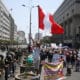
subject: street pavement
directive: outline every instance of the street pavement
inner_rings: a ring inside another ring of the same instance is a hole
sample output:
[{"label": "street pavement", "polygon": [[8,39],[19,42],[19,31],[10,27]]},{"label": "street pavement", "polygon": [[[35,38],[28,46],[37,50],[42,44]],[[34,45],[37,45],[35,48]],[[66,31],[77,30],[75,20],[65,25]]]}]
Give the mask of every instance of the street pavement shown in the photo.
[{"label": "street pavement", "polygon": [[[80,72],[75,72],[73,68],[72,71],[72,72],[71,76],[66,76],[66,68],[64,68],[64,74],[66,78],[65,80],[80,80]],[[19,73],[20,73],[20,69],[19,65],[17,65],[15,73],[15,75]],[[0,76],[0,80],[5,80],[4,75],[1,77]],[[9,80],[15,80],[15,78],[14,77],[10,77],[10,78],[7,79]],[[23,57],[22,57],[21,62],[22,64],[22,60],[25,58]],[[40,80],[42,80],[41,78]]]},{"label": "street pavement", "polygon": [[[66,80],[80,80],[80,72],[75,72],[73,68],[72,71],[72,72],[71,76],[66,76]],[[65,73],[66,75],[66,72]]]},{"label": "street pavement", "polygon": [[[20,68],[18,64],[15,71],[15,74],[13,75],[15,75],[20,73]],[[0,77],[0,80],[5,80],[4,75]],[[15,78],[13,77],[9,77],[8,80],[15,80]]]},{"label": "street pavement", "polygon": [[72,75],[67,77],[66,80],[80,80],[80,72],[73,72]]},{"label": "street pavement", "polygon": [[[66,79],[64,80],[80,80],[80,72],[75,72],[73,68],[71,76],[67,76],[65,75]],[[18,66],[15,72],[15,76],[17,73],[20,73],[20,69],[19,66]],[[11,77],[7,80],[15,80],[15,78],[13,77]],[[1,78],[0,76],[0,80],[5,80],[3,75]],[[66,73],[66,69],[64,69],[64,74],[67,74]]]}]

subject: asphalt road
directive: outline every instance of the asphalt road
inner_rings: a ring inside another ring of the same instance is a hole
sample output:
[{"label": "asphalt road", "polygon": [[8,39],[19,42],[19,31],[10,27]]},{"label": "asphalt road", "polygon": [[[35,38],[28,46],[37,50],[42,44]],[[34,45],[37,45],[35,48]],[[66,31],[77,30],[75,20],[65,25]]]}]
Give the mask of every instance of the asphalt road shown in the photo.
[{"label": "asphalt road", "polygon": [[[66,79],[64,80],[80,80],[80,72],[75,72],[73,68],[72,71],[72,72],[71,76],[67,76],[65,75]],[[17,67],[15,75],[18,73],[19,73],[19,67]],[[7,80],[15,80],[15,78],[11,77]],[[0,80],[5,80],[3,75],[1,78],[0,76]],[[64,74],[67,74],[66,73],[66,69],[64,69]]]},{"label": "asphalt road", "polygon": [[75,72],[73,68],[71,76],[66,76],[66,80],[80,80],[80,72]]}]

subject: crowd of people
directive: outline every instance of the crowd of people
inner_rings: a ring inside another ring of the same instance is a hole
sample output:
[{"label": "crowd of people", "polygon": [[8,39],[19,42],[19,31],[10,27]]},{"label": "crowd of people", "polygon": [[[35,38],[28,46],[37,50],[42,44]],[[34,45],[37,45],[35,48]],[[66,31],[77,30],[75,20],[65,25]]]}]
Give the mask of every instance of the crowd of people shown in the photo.
[{"label": "crowd of people", "polygon": [[[1,75],[4,71],[5,73],[5,80],[8,80],[8,77],[13,76],[14,78],[14,73],[16,69],[16,64],[18,64],[19,66],[22,55],[23,57],[23,53],[25,53],[32,54],[33,56],[33,60],[34,68],[36,72],[36,74],[40,74],[42,69],[43,64],[44,66],[43,61],[44,63],[46,59],[47,61],[47,62],[51,63],[55,63],[63,61],[63,65],[66,70],[66,75],[69,75],[69,77],[72,73],[72,69],[73,69],[77,72],[79,72],[80,70],[80,50],[78,49],[74,49],[67,47],[69,48],[62,48],[64,47],[60,48],[57,48],[57,49],[50,47],[46,48],[48,47],[44,48],[46,47],[41,47],[40,44],[37,43],[33,45],[31,49],[30,47],[25,49],[25,51],[24,51],[20,49],[12,49],[6,50],[4,46],[1,46],[0,49],[0,73]],[[4,54],[1,54],[2,53]]]},{"label": "crowd of people", "polygon": [[42,48],[38,45],[34,46],[33,47],[33,53],[34,57],[33,55],[34,62],[33,60],[35,67],[36,69],[37,67],[37,71],[40,71],[36,73],[42,72],[41,71],[41,68],[43,64],[41,63],[47,59],[48,62],[51,63],[55,63],[63,61],[63,65],[66,70],[66,75],[69,76],[72,74],[72,69],[77,72],[79,72],[80,70],[80,50],[79,49],[69,48],[70,47],[65,48],[61,47],[63,48],[58,48],[56,49],[51,47],[47,48]]},{"label": "crowd of people", "polygon": [[0,46],[0,74],[1,78],[3,76],[5,76],[5,80],[9,80],[7,79],[12,76],[13,78],[14,76],[14,75],[16,68],[17,63],[19,65],[20,64],[20,60],[22,55],[22,53],[21,49],[14,49],[12,48],[7,50],[5,46]]}]

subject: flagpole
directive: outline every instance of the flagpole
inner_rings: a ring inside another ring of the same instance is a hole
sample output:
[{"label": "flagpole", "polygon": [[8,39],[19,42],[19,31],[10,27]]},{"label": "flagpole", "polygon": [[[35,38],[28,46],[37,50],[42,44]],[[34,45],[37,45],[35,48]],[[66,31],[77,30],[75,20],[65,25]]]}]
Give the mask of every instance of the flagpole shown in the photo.
[{"label": "flagpole", "polygon": [[39,40],[39,26],[38,28],[38,42]]},{"label": "flagpole", "polygon": [[[39,40],[39,31],[40,33],[39,28],[39,10],[38,13],[38,42]],[[37,7],[39,8],[39,4]]]},{"label": "flagpole", "polygon": [[[29,30],[29,46],[31,46],[31,42],[32,38],[31,29],[32,31],[31,26],[32,22],[31,21],[31,16],[32,10],[34,7],[38,7],[36,6],[31,6],[30,9],[30,15],[29,16],[30,20],[29,25],[30,25]],[[22,6],[27,8],[28,7],[30,6],[26,6],[24,3]]]},{"label": "flagpole", "polygon": [[31,6],[30,13],[30,23],[29,34],[29,44],[31,47],[31,36],[32,38],[31,31],[31,14],[32,8]]}]

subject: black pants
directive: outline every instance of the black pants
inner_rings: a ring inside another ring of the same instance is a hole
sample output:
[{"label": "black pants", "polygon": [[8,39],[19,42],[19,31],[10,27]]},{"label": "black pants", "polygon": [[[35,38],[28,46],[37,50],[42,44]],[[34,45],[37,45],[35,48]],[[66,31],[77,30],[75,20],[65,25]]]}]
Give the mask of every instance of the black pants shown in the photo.
[{"label": "black pants", "polygon": [[77,61],[76,64],[76,71],[80,71],[80,61]]},{"label": "black pants", "polygon": [[5,67],[5,80],[8,80],[8,67]]},{"label": "black pants", "polygon": [[71,74],[71,68],[67,67],[67,76],[70,76]]}]

